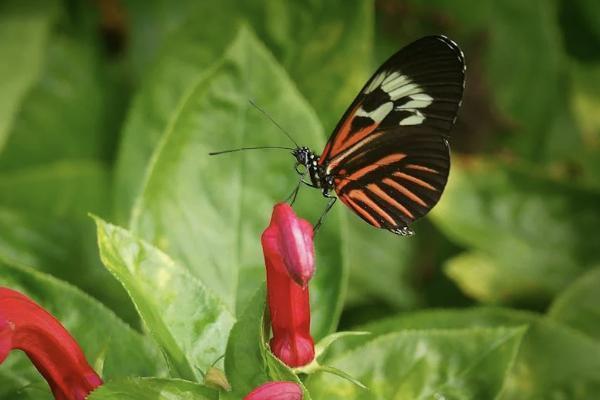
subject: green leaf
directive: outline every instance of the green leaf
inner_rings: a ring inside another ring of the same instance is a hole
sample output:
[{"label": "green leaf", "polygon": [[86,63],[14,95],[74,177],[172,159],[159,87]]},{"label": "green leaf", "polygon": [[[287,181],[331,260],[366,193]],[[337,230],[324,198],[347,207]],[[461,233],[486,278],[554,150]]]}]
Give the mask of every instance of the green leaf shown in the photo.
[{"label": "green leaf", "polygon": [[173,375],[189,379],[200,379],[196,369],[205,370],[219,357],[224,353],[228,334],[234,320],[218,298],[197,279],[159,250],[137,238],[127,231],[96,218],[101,260],[109,270],[122,284],[129,294],[149,332],[161,347],[168,360]]},{"label": "green leaf", "polygon": [[104,384],[90,394],[86,399],[93,400],[218,400],[218,393],[201,385],[189,381],[173,379],[139,378],[135,379],[117,380],[108,382]]},{"label": "green leaf", "polygon": [[85,219],[88,224],[87,212],[105,213],[108,209],[110,172],[104,164],[94,161],[79,160],[77,161],[61,161],[49,164],[0,173],[0,191],[2,195],[0,201],[2,205],[31,212],[49,217],[73,217],[80,220]]},{"label": "green leaf", "polygon": [[[28,268],[12,266],[0,261],[0,286],[6,286],[26,294],[60,320],[81,346],[88,361],[93,364],[98,357],[104,357],[103,378],[110,379],[117,377],[148,375],[160,376],[164,373],[166,366],[155,345],[145,337],[133,330],[102,305],[77,289],[56,279]],[[12,398],[21,398],[16,392],[33,382],[37,395],[41,396],[36,390],[49,393],[49,389],[26,356],[19,352],[13,352],[0,368],[1,372],[9,372],[15,376],[14,384],[7,382],[4,376],[0,377],[0,393],[14,393]]]},{"label": "green leaf", "polygon": [[267,372],[265,356],[267,339],[264,330],[264,313],[266,305],[266,291],[264,283],[253,297],[230,332],[225,359],[225,371],[232,388],[231,396],[241,398],[260,385],[270,380]]},{"label": "green leaf", "polygon": [[[187,19],[174,16],[165,18],[165,13],[175,9],[182,12],[181,8],[164,5],[153,10],[164,19],[172,18],[179,21],[178,29],[173,28],[166,45],[156,57],[156,61],[146,73],[140,89],[135,96],[122,132],[122,140],[117,160],[115,201],[117,221],[127,223],[134,202],[143,185],[146,168],[178,105],[202,75],[206,73],[214,62],[220,58],[237,31],[233,19],[224,21],[217,18],[203,18],[203,24],[198,24],[198,18],[185,14],[191,20],[182,24]],[[139,3],[143,10],[138,10],[134,1],[132,13],[134,20],[132,24],[134,31],[132,49],[142,45],[134,43],[143,39],[143,34],[135,35],[135,28],[146,31],[147,18],[159,18],[149,11],[147,2]],[[157,34],[153,28],[151,35],[153,45]],[[213,35],[217,30],[220,35]],[[139,55],[133,54],[134,60]],[[152,57],[149,55],[138,57]]]},{"label": "green leaf", "polygon": [[307,0],[282,3],[277,1],[266,1],[255,0],[243,2],[242,8],[236,0],[231,3],[231,10],[244,9],[243,17],[250,21],[260,37],[269,47],[297,84],[300,90],[310,102],[319,116],[328,133],[332,131],[346,109],[374,70],[372,63],[372,48],[374,24],[374,5],[372,1],[354,0],[338,0],[319,2]]},{"label": "green leaf", "polygon": [[[505,387],[500,399],[504,400],[565,398],[572,399],[581,399],[594,398],[600,387],[600,378],[598,374],[600,367],[600,346],[595,342],[572,330],[538,314],[498,308],[474,308],[466,310],[446,310],[411,313],[360,327],[359,329],[372,332],[371,338],[395,332],[401,332],[419,329],[457,329],[491,327],[513,327],[528,326],[513,367],[508,375]],[[339,357],[368,343],[369,338],[359,336],[340,340],[333,345],[327,356],[332,358]]]},{"label": "green leaf", "polygon": [[57,1],[15,1],[4,1],[0,6],[0,64],[0,86],[2,90],[0,97],[0,151],[1,153],[21,103],[29,90],[39,76],[45,57],[44,48],[48,38],[51,25],[56,15],[57,7]]},{"label": "green leaf", "polygon": [[369,336],[371,332],[351,331],[340,331],[342,332],[337,332],[329,335],[324,338],[315,345],[315,358],[318,359],[322,356],[333,343],[338,340],[346,337],[357,336]]},{"label": "green leaf", "polygon": [[114,103],[118,103],[113,97],[114,85],[107,75],[107,71],[101,60],[97,44],[83,35],[75,37],[58,31],[52,35],[47,50],[46,60],[40,78],[24,99],[14,120],[10,135],[0,161],[0,170],[13,170],[23,167],[42,166],[64,160],[109,159],[115,129],[115,120],[120,113],[109,114]]},{"label": "green leaf", "polygon": [[[170,254],[224,299],[232,310],[247,302],[257,285],[264,280],[264,262],[260,245],[260,235],[266,226],[274,204],[288,196],[297,181],[293,168],[294,161],[288,152],[277,151],[237,153],[208,158],[207,152],[243,146],[288,144],[284,136],[259,112],[251,107],[248,100],[254,99],[274,116],[280,124],[303,134],[303,144],[319,143],[321,129],[317,119],[272,57],[248,29],[242,29],[222,60],[212,71],[198,80],[178,106],[172,110],[171,122],[165,131],[146,173],[145,185],[133,214],[131,225],[133,232]],[[340,228],[334,213],[319,234],[321,239],[317,243],[317,273],[311,284],[313,311],[313,334],[317,339],[335,328],[340,310],[345,274],[340,248]],[[316,220],[325,204],[318,192],[300,194],[296,207],[300,216]]]},{"label": "green leaf", "polygon": [[[511,0],[494,3],[489,21],[483,23],[491,29],[489,49],[486,58],[486,68],[497,103],[503,113],[511,118],[519,126],[518,134],[511,139],[511,145],[521,154],[530,159],[545,160],[542,143],[547,130],[551,128],[554,120],[548,116],[548,110],[556,109],[564,95],[560,87],[563,72],[561,40],[561,35],[556,22],[556,4],[540,0],[535,0],[524,3],[518,0]],[[532,63],[532,58],[538,62]]]},{"label": "green leaf", "polygon": [[495,399],[503,386],[506,373],[511,367],[524,332],[524,328],[474,328],[462,330],[453,330],[407,331],[383,335],[331,361],[331,365],[354,377],[365,384],[369,390],[362,389],[351,382],[320,373],[310,377],[306,385],[314,397],[332,399],[430,399],[438,398],[455,399]]},{"label": "green leaf", "polygon": [[92,161],[60,161],[51,164],[0,172],[0,226],[3,233],[0,243],[0,258],[36,268],[76,285],[88,293],[99,299],[114,310],[128,322],[137,323],[137,316],[125,292],[107,271],[102,268],[98,258],[94,226],[87,217],[88,211],[102,215],[108,212],[110,177],[108,168],[101,163]]},{"label": "green leaf", "polygon": [[268,349],[267,349],[265,354],[266,358],[268,373],[272,381],[288,381],[295,382],[302,388],[303,394],[303,400],[312,400],[309,392],[303,383],[299,378],[297,374],[280,360]]},{"label": "green leaf", "polygon": [[[351,304],[379,300],[399,309],[407,309],[414,308],[421,303],[420,295],[411,283],[414,266],[417,262],[418,248],[420,237],[404,238],[400,239],[386,231],[375,229],[354,215],[350,215],[350,210],[345,209],[341,212],[348,213],[346,249],[350,272],[348,294],[348,300]],[[346,208],[342,204],[341,208]]]},{"label": "green leaf", "polygon": [[263,283],[261,288],[257,291],[234,326],[230,334],[225,361],[225,371],[232,386],[232,392],[225,394],[225,399],[238,399],[244,396],[260,385],[270,381],[293,381],[297,383],[303,388],[305,400],[310,400],[310,396],[295,373],[272,354],[267,345],[268,335],[265,324],[264,314],[266,307],[266,289]]},{"label": "green leaf", "polygon": [[596,243],[600,242],[600,214],[596,213],[600,197],[597,192],[580,189],[571,185],[537,177],[529,173],[497,163],[471,161],[471,164],[455,162],[443,199],[432,212],[433,221],[453,240],[471,249],[471,253],[449,263],[448,271],[451,277],[470,295],[483,302],[503,302],[517,300],[526,300],[538,303],[547,300],[557,293],[578,275],[598,261],[599,254]]},{"label": "green leaf", "polygon": [[600,267],[597,267],[580,277],[555,299],[548,313],[549,317],[555,320],[563,323],[588,335],[596,340],[600,340]]}]

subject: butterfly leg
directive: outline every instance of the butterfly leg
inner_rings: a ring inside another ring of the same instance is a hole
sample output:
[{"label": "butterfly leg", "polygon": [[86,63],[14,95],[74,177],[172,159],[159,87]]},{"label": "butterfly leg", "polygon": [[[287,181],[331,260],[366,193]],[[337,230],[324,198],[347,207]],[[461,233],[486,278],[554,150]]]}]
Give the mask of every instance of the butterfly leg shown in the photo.
[{"label": "butterfly leg", "polygon": [[303,182],[303,181],[302,177],[301,177],[293,190],[290,194],[286,199],[285,202],[289,202],[290,206],[294,206],[293,205],[297,197],[297,195],[299,191],[300,186]]},{"label": "butterfly leg", "polygon": [[333,206],[337,200],[337,197],[334,196],[324,192],[324,196],[329,199],[329,200],[326,207],[314,226],[313,231],[315,235],[316,233],[322,224],[324,220],[324,219]]}]

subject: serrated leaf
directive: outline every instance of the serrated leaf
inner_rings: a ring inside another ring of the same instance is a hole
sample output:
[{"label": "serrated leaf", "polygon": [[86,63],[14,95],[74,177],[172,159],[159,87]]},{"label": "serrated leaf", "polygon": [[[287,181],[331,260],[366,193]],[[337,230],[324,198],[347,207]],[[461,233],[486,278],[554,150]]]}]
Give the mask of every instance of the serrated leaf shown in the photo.
[{"label": "serrated leaf", "polygon": [[140,378],[135,379],[117,380],[108,382],[104,384],[90,394],[86,399],[93,400],[218,400],[218,393],[201,385],[189,381],[172,379]]},{"label": "serrated leaf", "polygon": [[337,399],[430,399],[434,398],[457,399],[494,399],[503,387],[505,375],[512,365],[524,332],[523,328],[509,328],[486,329],[476,329],[454,330],[406,331],[381,336],[337,358],[330,360],[332,365],[364,383],[369,390],[362,389],[351,382],[320,373],[311,376],[307,382],[307,386],[312,395],[318,398]]},{"label": "serrated leaf", "polygon": [[[281,68],[248,29],[242,29],[221,62],[194,86],[176,109],[148,168],[146,181],[131,221],[132,231],[151,242],[178,260],[225,300],[230,309],[240,310],[240,304],[246,304],[257,285],[264,280],[264,263],[259,237],[266,226],[273,205],[288,196],[297,181],[293,168],[294,161],[288,152],[272,151],[265,153],[251,152],[209,157],[207,152],[248,145],[287,144],[285,138],[264,115],[251,107],[248,100],[252,99],[269,111],[280,124],[302,134],[302,142],[309,144],[319,141],[321,129],[319,123]],[[321,239],[317,243],[317,273],[311,283],[311,298],[313,306],[312,331],[318,339],[335,328],[341,305],[341,294],[344,283],[344,265],[340,249],[340,228],[333,214],[319,234]],[[295,206],[300,216],[316,219],[325,205],[319,193],[302,192]]]},{"label": "serrated leaf", "polygon": [[[504,390],[499,398],[503,400],[564,398],[573,399],[582,399],[593,398],[600,388],[600,379],[597,372],[600,368],[600,346],[595,342],[574,331],[536,313],[497,308],[475,308],[467,310],[454,310],[426,311],[407,314],[360,327],[361,330],[369,330],[375,337],[393,332],[418,329],[457,329],[491,327],[513,327],[528,326],[513,367],[508,374]],[[328,356],[342,355],[366,343],[368,339],[364,337],[355,337],[342,340],[333,345],[332,351]]]},{"label": "serrated leaf", "polygon": [[[144,375],[162,375],[167,367],[154,344],[124,323],[109,310],[95,300],[71,286],[54,278],[27,268],[12,266],[0,261],[0,286],[6,286],[26,294],[60,320],[81,346],[89,362],[93,362],[100,356],[104,356],[103,379],[118,377]],[[14,377],[14,381],[7,381],[4,376],[0,377],[0,394],[5,394],[6,398],[21,398],[22,393],[31,392],[34,398],[40,398],[51,391],[25,355],[14,351],[0,367],[1,374],[9,373]]]},{"label": "serrated leaf", "polygon": [[137,238],[127,231],[96,218],[100,255],[104,264],[122,284],[129,294],[149,332],[160,346],[167,358],[173,375],[190,379],[200,379],[197,370],[205,370],[219,357],[224,353],[228,334],[234,319],[219,299],[197,279],[159,250]]},{"label": "serrated leaf", "polygon": [[600,268],[595,268],[583,275],[574,282],[556,298],[548,312],[548,316],[553,319],[586,334],[595,340],[600,341]]}]

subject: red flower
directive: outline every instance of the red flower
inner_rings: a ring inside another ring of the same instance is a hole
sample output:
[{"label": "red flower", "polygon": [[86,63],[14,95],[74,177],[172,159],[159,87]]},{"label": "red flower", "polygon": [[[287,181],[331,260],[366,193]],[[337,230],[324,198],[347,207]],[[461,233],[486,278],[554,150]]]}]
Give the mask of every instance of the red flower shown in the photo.
[{"label": "red flower", "polygon": [[0,364],[4,361],[10,351],[14,349],[23,350],[48,383],[56,400],[84,400],[91,391],[102,384],[102,380],[88,364],[83,353],[74,339],[60,323],[57,319],[30,299],[19,292],[6,288],[0,287]]},{"label": "red flower", "polygon": [[314,259],[313,230],[311,225],[306,221],[297,218],[292,209],[287,203],[275,205],[269,227],[264,231],[261,239],[267,272],[267,285],[269,309],[273,334],[270,344],[271,349],[276,356],[290,367],[298,367],[310,363],[314,357],[314,342],[310,334],[310,311],[308,281],[314,272]]},{"label": "red flower", "polygon": [[302,400],[303,395],[302,390],[298,384],[293,382],[270,382],[260,386],[247,395],[243,400]]}]

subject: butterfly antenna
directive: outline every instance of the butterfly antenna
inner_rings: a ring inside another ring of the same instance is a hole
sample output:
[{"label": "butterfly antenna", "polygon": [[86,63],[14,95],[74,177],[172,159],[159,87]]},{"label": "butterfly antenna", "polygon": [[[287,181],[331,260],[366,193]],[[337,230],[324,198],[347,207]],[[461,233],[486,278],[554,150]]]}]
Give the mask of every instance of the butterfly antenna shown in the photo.
[{"label": "butterfly antenna", "polygon": [[278,123],[263,109],[256,104],[252,99],[249,99],[250,104],[254,107],[264,115],[276,126],[293,142],[296,147],[296,148],[300,147],[288,132]]},{"label": "butterfly antenna", "polygon": [[295,150],[295,149],[290,147],[276,146],[258,146],[254,147],[245,147],[220,151],[214,152],[210,152],[209,155],[218,155],[222,154],[235,152],[247,150],[266,149],[276,149]]}]

